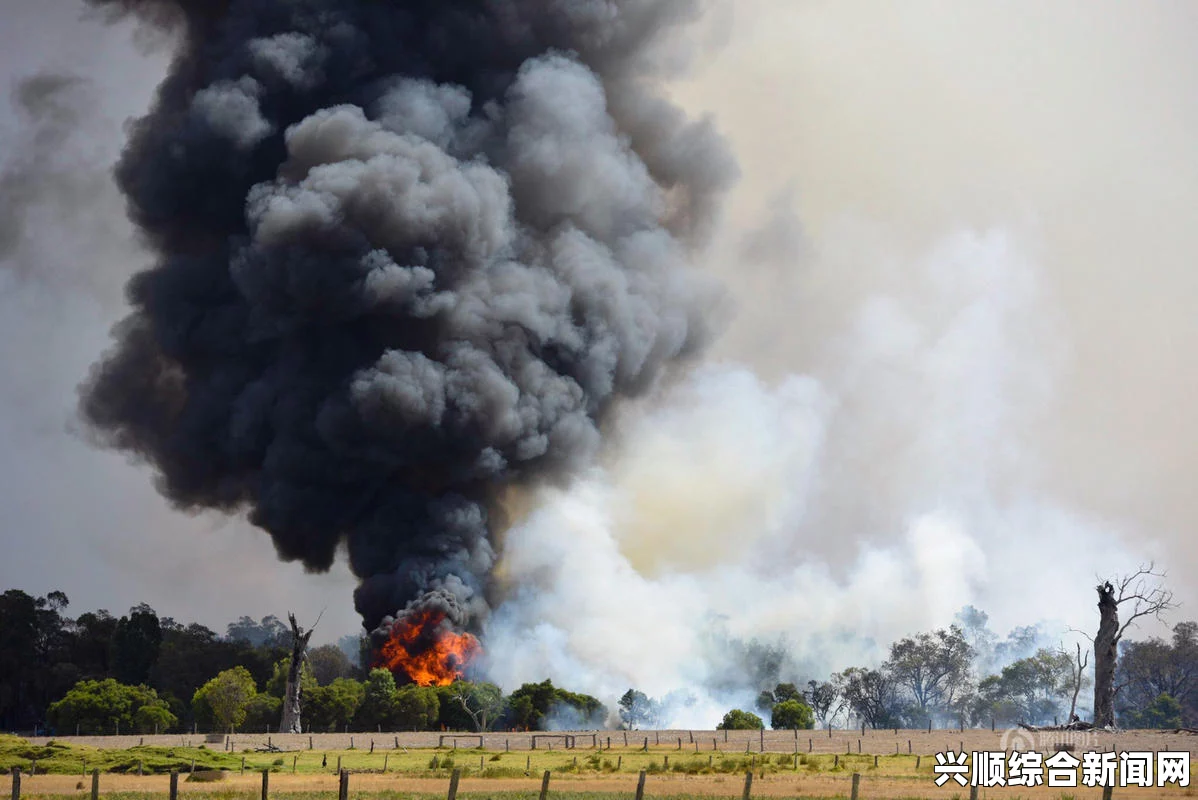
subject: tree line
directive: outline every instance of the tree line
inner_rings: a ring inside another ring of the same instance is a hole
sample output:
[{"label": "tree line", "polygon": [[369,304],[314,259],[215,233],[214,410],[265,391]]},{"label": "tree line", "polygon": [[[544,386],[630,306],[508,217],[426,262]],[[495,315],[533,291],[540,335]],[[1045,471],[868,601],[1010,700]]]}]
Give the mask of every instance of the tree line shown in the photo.
[{"label": "tree line", "polygon": [[[1078,719],[1079,701],[1093,682],[1087,672],[1090,653],[1081,646],[1037,647],[1035,651],[990,670],[1006,656],[1025,648],[1036,639],[1034,628],[1016,629],[1004,644],[996,644],[984,613],[967,606],[953,626],[905,638],[891,644],[888,657],[878,668],[850,667],[823,681],[809,680],[802,690],[792,683],[780,683],[760,693],[755,711],[734,709],[725,716],[719,727],[756,729],[764,727],[766,714],[773,728],[798,728],[837,724],[881,728],[919,728],[930,724],[976,726],[1057,723]],[[1171,639],[1121,640],[1115,677],[1117,723],[1124,728],[1178,728],[1198,725],[1198,623],[1186,621],[1173,626]],[[644,707],[652,707],[653,701],[645,697]]]},{"label": "tree line", "polygon": [[[277,730],[289,667],[291,631],[273,615],[256,622],[246,616],[228,625],[224,636],[198,624],[183,625],[141,603],[119,618],[101,610],[70,618],[65,612],[70,601],[61,591],[37,598],[17,589],[0,593],[0,730],[41,730],[60,735],[187,731]],[[370,663],[369,645],[363,636],[309,649],[301,671],[304,729],[313,731],[434,729],[483,730],[498,728],[535,730],[550,727],[602,727],[609,711],[597,698],[555,687],[550,681],[525,684],[506,696],[495,684],[460,681],[445,687],[397,686],[393,675],[384,669],[363,670],[354,662]]]},{"label": "tree line", "polygon": [[[142,604],[118,618],[102,610],[69,618],[67,596],[57,591],[38,598],[17,589],[0,593],[0,730],[47,730],[58,733],[277,730],[290,660],[290,630],[275,617],[237,619],[221,635],[201,625],[179,623]],[[850,667],[822,680],[761,682],[755,708],[730,710],[720,728],[807,728],[816,725],[864,725],[876,728],[1029,723],[1040,724],[1071,719],[1090,684],[1088,653],[1081,647],[1035,647],[1035,629],[1018,629],[1000,643],[989,629],[985,613],[967,607],[952,626],[901,639],[890,645],[887,659],[877,667]],[[447,687],[398,686],[389,671],[359,669],[370,657],[362,636],[310,649],[301,673],[305,731],[436,729],[473,730],[605,727],[609,711],[598,699],[544,682],[525,684],[506,696],[494,683],[460,681]],[[1173,627],[1171,638],[1120,642],[1115,684],[1117,721],[1121,727],[1167,728],[1198,725],[1198,622],[1182,622]],[[624,727],[656,727],[668,723],[671,699],[656,700],[630,688],[615,709]]]}]

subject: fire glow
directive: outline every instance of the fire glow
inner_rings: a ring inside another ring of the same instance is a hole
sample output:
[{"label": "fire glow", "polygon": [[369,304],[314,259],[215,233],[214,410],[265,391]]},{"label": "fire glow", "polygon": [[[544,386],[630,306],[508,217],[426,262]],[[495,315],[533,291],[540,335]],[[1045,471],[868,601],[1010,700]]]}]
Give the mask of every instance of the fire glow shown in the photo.
[{"label": "fire glow", "polygon": [[376,653],[375,666],[388,669],[394,674],[407,676],[412,682],[422,686],[439,686],[448,685],[463,677],[465,669],[481,651],[481,646],[476,637],[468,633],[457,633],[443,626],[445,615],[435,611],[421,611],[396,621],[392,626],[387,639]]}]

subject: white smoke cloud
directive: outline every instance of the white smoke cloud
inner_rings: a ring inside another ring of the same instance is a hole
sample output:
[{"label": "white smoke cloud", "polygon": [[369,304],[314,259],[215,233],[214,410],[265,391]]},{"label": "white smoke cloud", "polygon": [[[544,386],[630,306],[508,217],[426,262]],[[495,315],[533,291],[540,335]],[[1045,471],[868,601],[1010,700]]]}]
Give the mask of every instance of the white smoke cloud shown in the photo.
[{"label": "white smoke cloud", "polygon": [[1036,278],[1035,263],[1000,232],[961,232],[910,263],[890,263],[905,279],[864,294],[827,340],[821,368],[767,383],[746,366],[730,362],[705,365],[617,427],[617,452],[573,487],[542,490],[532,513],[507,533],[499,575],[511,591],[487,629],[490,677],[507,686],[547,678],[613,702],[631,686],[658,698],[678,688],[697,692],[696,705],[675,708],[668,723],[711,727],[731,704],[748,704],[758,689],[744,664],[730,658],[712,627],[737,639],[785,643],[790,655],[783,679],[826,679],[833,670],[882,661],[890,641],[949,623],[967,603],[987,610],[998,629],[1061,617],[1053,629],[1089,624],[1091,576],[1124,555],[1113,533],[1036,491],[1036,465],[1024,435],[1051,399],[1060,353],[1052,346],[1054,322]]}]

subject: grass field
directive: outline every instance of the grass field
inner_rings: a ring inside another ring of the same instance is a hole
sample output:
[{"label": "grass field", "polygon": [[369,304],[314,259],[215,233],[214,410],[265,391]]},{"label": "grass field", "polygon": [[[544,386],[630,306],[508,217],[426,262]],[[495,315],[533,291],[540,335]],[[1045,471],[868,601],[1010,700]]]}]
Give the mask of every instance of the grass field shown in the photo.
[{"label": "grass field", "polygon": [[[262,770],[270,770],[271,797],[289,800],[329,800],[337,795],[337,765],[351,771],[351,800],[444,797],[452,770],[461,770],[461,800],[538,797],[542,773],[551,772],[551,797],[566,800],[607,800],[633,796],[639,771],[647,771],[646,797],[704,798],[741,796],[746,770],[754,774],[754,797],[847,798],[853,773],[861,774],[861,798],[967,798],[970,790],[951,783],[937,788],[930,753],[906,754],[908,738],[914,752],[916,736],[941,740],[937,749],[1004,749],[1001,745],[1052,752],[1064,741],[1012,741],[1013,734],[987,731],[945,732],[839,731],[828,737],[826,732],[801,732],[798,749],[792,732],[733,732],[725,744],[722,732],[649,733],[648,751],[641,731],[631,735],[626,748],[621,733],[608,751],[605,731],[594,748],[589,732],[570,750],[545,739],[532,751],[530,734],[488,734],[484,746],[436,746],[438,734],[398,734],[399,749],[394,734],[355,734],[353,750],[346,735],[315,735],[308,750],[308,736],[271,736],[269,741],[287,752],[257,752],[268,736],[235,736],[227,744],[186,736],[138,737],[32,740],[0,735],[0,771],[22,769],[22,798],[88,797],[92,769],[101,771],[101,796],[107,800],[146,800],[165,797],[172,768],[181,772],[180,793],[190,800],[259,800]],[[1159,732],[1126,732],[1074,743],[1075,751],[1122,749],[1188,750],[1192,736]],[[979,797],[1072,800],[1102,797],[1095,787],[982,789]],[[1164,788],[1116,788],[1115,798],[1195,797],[1197,789],[1172,786]],[[825,750],[835,746],[854,753],[816,752],[817,734],[823,733]],[[215,780],[189,780],[193,759],[197,776]],[[758,752],[762,742],[777,752]]]}]

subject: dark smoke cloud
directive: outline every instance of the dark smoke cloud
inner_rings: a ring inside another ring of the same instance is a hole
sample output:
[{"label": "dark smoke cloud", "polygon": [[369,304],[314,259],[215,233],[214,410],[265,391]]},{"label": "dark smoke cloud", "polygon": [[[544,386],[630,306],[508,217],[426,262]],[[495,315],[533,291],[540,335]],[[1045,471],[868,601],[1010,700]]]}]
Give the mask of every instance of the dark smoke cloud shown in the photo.
[{"label": "dark smoke cloud", "polygon": [[243,510],[272,536],[280,557],[327,570],[343,542],[360,585],[354,600],[369,629],[399,610],[435,606],[457,625],[476,628],[486,614],[487,576],[495,558],[488,533],[495,496],[511,483],[567,476],[595,454],[602,420],[617,398],[646,391],[667,366],[704,346],[717,293],[685,265],[736,171],[709,121],[692,122],[652,93],[653,76],[677,66],[678,49],[667,33],[699,12],[692,0],[478,0],[414,2],[309,0],[88,0],[113,15],[133,14],[178,36],[179,49],[151,113],[136,123],[116,172],[132,217],[159,258],[127,286],[133,312],[115,328],[116,344],[82,389],[81,411],[105,444],[135,453],[157,469],[159,490],[181,509]]}]

